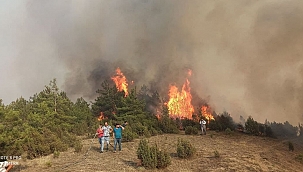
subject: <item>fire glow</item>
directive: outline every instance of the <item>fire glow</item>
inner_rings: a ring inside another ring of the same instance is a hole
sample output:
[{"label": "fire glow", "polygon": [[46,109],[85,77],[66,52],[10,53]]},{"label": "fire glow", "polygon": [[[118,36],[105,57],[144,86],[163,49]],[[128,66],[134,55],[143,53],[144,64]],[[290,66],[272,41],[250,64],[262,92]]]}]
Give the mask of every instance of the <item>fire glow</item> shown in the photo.
[{"label": "fire glow", "polygon": [[124,91],[125,95],[125,97],[128,96],[128,85],[127,80],[123,73],[121,71],[119,67],[116,70],[116,75],[110,78],[115,82],[116,87],[120,92]]},{"label": "fire glow", "polygon": [[98,121],[103,121],[101,120],[105,119],[103,112],[100,112],[100,116],[98,117]]},{"label": "fire glow", "polygon": [[[176,118],[185,118],[192,119],[192,115],[194,112],[194,108],[192,104],[191,105],[192,97],[192,96],[190,92],[190,83],[188,79],[186,79],[186,80],[182,87],[182,91],[181,89],[180,93],[178,89],[175,85],[171,85],[169,89],[169,102],[168,100],[167,105],[169,112],[170,116]],[[191,76],[191,70],[189,70],[188,75]]]},{"label": "fire glow", "polygon": [[211,107],[210,109],[209,105],[203,105],[201,108],[202,116],[206,118],[208,121],[213,120],[215,120],[212,114]]}]

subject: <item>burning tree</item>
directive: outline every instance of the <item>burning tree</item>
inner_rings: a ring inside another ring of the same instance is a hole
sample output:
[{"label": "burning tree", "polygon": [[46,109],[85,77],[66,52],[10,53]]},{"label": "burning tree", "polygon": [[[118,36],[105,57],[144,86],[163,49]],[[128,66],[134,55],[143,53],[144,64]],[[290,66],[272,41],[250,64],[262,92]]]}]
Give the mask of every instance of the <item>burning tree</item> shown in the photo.
[{"label": "burning tree", "polygon": [[[124,91],[125,97],[128,96],[128,85],[127,80],[123,73],[121,71],[119,67],[116,70],[116,75],[110,78],[115,82],[116,86],[116,87],[120,92]],[[132,82],[133,84],[133,81]]]},{"label": "burning tree", "polygon": [[[192,100],[192,96],[190,90],[190,83],[188,79],[186,79],[185,83],[184,83],[180,92],[179,92],[178,88],[174,85],[171,85],[169,89],[169,100],[166,105],[167,105],[169,112],[170,116],[176,118],[185,118],[192,119],[192,115],[194,112],[194,108],[191,102]],[[189,70],[188,75],[191,76],[191,70]]]}]

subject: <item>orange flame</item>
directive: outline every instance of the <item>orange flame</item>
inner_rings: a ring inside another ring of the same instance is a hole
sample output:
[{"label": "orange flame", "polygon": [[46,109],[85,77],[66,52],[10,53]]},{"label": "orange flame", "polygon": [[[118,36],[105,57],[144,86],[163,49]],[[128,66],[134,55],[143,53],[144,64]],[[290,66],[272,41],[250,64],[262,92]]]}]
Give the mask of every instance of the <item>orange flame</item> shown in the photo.
[{"label": "orange flame", "polygon": [[202,116],[204,116],[208,121],[213,120],[215,120],[213,116],[212,117],[212,112],[210,107],[208,106],[210,105],[203,105],[201,108]]},{"label": "orange flame", "polygon": [[100,116],[98,117],[98,121],[103,121],[101,120],[105,119],[103,112],[100,112]]},{"label": "orange flame", "polygon": [[[178,118],[185,118],[192,119],[192,115],[194,111],[194,108],[191,103],[192,97],[191,93],[190,92],[190,83],[188,79],[185,80],[187,81],[183,84],[181,92],[180,93],[178,89],[176,86],[172,85],[170,87],[169,92],[169,96],[170,98],[167,104],[170,116]],[[188,75],[191,75],[191,70],[189,70]]]},{"label": "orange flame", "polygon": [[116,88],[117,88],[119,92],[124,91],[125,95],[125,98],[128,94],[128,84],[126,78],[121,71],[119,67],[116,70],[116,75],[110,78],[115,82],[116,86]]}]

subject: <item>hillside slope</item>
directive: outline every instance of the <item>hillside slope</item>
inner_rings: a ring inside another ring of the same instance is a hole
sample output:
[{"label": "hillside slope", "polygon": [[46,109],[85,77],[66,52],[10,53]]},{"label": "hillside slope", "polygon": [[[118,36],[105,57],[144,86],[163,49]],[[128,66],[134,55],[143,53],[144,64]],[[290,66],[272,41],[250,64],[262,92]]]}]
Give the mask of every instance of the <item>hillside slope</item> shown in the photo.
[{"label": "hillside slope", "polygon": [[[251,136],[239,133],[235,133],[232,135],[225,135],[224,133],[208,132],[207,135],[190,136],[182,134],[167,134],[156,136],[149,138],[150,143],[157,142],[160,148],[168,151],[172,158],[172,164],[166,169],[157,171],[182,171],[186,172],[207,171],[273,171],[298,171],[302,171],[303,165],[294,158],[299,154],[303,154],[302,148],[295,144],[295,152],[288,151],[288,145],[283,141],[274,139]],[[99,144],[95,138],[92,143],[92,139],[83,139],[84,145],[82,153],[75,153],[71,150],[61,153],[59,158],[54,159],[52,155],[32,160],[22,161],[13,171],[35,172],[36,171],[42,172],[53,171],[64,171],[68,172],[77,171],[90,172],[113,171],[148,171],[141,167],[137,167],[137,163],[136,152],[139,141],[138,139],[133,142],[123,143],[121,152],[113,153],[111,146],[109,152],[99,153]],[[191,159],[182,160],[176,157],[176,146],[178,138],[182,138],[190,141],[197,149],[196,155]],[[89,149],[90,145],[92,145],[86,159],[84,159],[85,152]],[[214,151],[219,151],[220,158],[214,156]],[[71,164],[75,162],[80,162],[76,164]]]}]

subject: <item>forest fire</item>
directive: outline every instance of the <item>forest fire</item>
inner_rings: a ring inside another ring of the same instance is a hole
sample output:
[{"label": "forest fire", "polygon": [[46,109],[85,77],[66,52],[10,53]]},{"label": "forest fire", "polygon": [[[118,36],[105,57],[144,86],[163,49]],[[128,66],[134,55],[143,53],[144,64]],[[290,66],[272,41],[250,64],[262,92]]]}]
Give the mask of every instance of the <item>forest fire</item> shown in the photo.
[{"label": "forest fire", "polygon": [[100,112],[100,116],[98,117],[98,121],[102,121],[104,118],[105,120],[104,113],[102,112]]},{"label": "forest fire", "polygon": [[211,120],[215,120],[212,114],[211,107],[210,109],[209,105],[203,105],[201,108],[202,116],[206,118],[208,121],[209,122]]},{"label": "forest fire", "polygon": [[[169,91],[169,102],[168,100],[167,105],[169,112],[170,116],[176,118],[185,118],[192,119],[192,115],[194,111],[194,108],[192,104],[191,105],[192,96],[190,92],[190,83],[188,79],[185,80],[187,81],[183,84],[181,92],[180,93],[178,89],[175,85],[171,85]],[[188,74],[190,77],[191,73],[191,70],[189,70]]]},{"label": "forest fire", "polygon": [[128,94],[128,85],[126,77],[124,76],[119,67],[116,70],[116,75],[110,78],[115,82],[116,87],[120,92],[124,91],[125,95],[125,98]]}]

